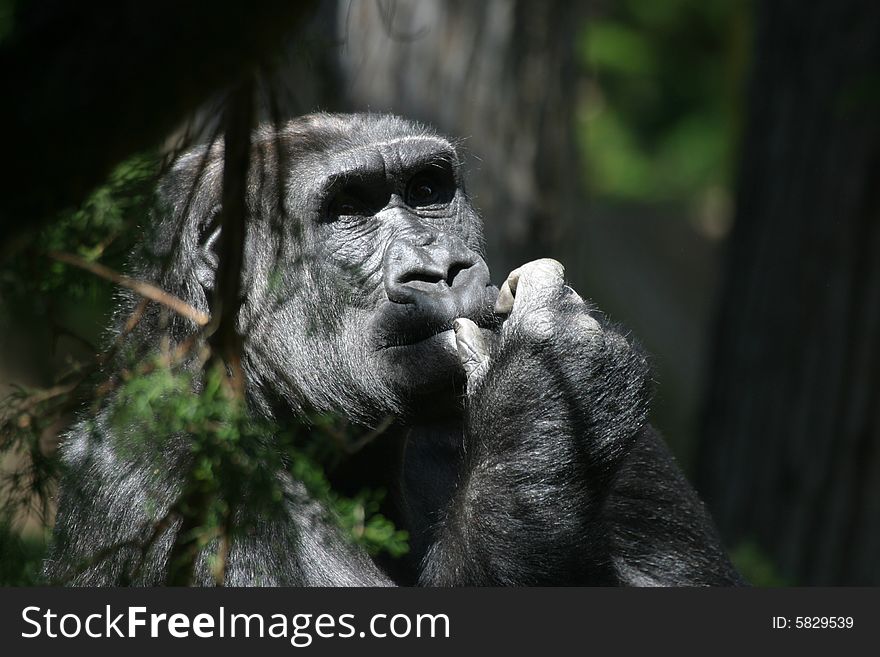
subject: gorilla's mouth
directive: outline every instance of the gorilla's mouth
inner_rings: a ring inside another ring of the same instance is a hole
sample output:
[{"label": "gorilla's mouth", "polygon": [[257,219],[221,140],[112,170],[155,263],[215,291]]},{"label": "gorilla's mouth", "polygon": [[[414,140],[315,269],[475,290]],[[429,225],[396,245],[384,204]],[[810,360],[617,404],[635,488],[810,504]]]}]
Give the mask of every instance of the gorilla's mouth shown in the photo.
[{"label": "gorilla's mouth", "polygon": [[468,318],[480,327],[489,330],[497,329],[501,321],[493,312],[494,299],[497,295],[497,289],[490,285],[485,287],[485,292],[465,295],[458,300],[450,296],[434,300],[434,303],[399,303],[388,301],[382,304],[374,316],[373,331],[374,344],[377,351],[384,351],[437,345],[445,350],[455,349],[453,323],[456,318]]},{"label": "gorilla's mouth", "polygon": [[421,327],[415,326],[409,331],[402,331],[388,335],[389,339],[382,344],[379,348],[383,350],[414,346],[418,345],[446,332],[452,331],[452,319],[450,321],[435,325],[426,325]]},{"label": "gorilla's mouth", "polygon": [[455,347],[454,340],[453,323],[456,318],[464,317],[472,320],[481,328],[489,330],[497,330],[500,321],[493,315],[486,315],[478,313],[461,313],[441,322],[423,320],[417,321],[415,317],[412,322],[404,324],[397,322],[383,323],[376,332],[376,351],[386,351],[429,346],[433,344],[446,349]]}]

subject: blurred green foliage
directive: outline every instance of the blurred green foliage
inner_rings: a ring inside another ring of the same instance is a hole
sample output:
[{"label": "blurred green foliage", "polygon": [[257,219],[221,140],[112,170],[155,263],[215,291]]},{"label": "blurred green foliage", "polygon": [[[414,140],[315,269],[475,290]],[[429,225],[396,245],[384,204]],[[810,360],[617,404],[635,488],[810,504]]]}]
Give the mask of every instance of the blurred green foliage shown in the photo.
[{"label": "blurred green foliage", "polygon": [[32,536],[23,537],[7,522],[0,519],[0,586],[34,586],[42,583],[41,572],[42,562],[46,548],[46,542],[40,538]]},{"label": "blurred green foliage", "polygon": [[20,3],[18,0],[0,0],[0,45],[12,34],[15,23],[15,14]]},{"label": "blurred green foliage", "polygon": [[747,582],[754,586],[765,587],[779,587],[790,586],[794,583],[789,581],[780,574],[776,566],[767,554],[753,542],[745,541],[736,546],[730,553],[732,561]]},{"label": "blurred green foliage", "polygon": [[50,253],[56,251],[76,254],[88,260],[97,260],[114,270],[122,271],[138,233],[137,227],[148,221],[152,195],[160,169],[159,157],[152,152],[131,157],[117,166],[102,185],[94,190],[80,208],[61,213],[44,227],[35,238],[5,262],[0,271],[0,324],[24,326],[31,323],[39,332],[50,328],[54,338],[66,334],[97,349],[112,306],[113,287],[94,275],[51,259]]},{"label": "blurred green foliage", "polygon": [[[184,444],[191,459],[182,495],[172,513],[197,515],[195,543],[206,546],[222,534],[229,536],[247,530],[246,519],[284,513],[285,492],[277,475],[279,468],[290,472],[327,511],[328,517],[373,555],[383,552],[397,558],[408,551],[408,536],[380,513],[383,490],[364,489],[350,496],[340,494],[331,486],[326,473],[347,457],[346,448],[358,442],[364,430],[333,416],[304,417],[282,428],[249,415],[242,404],[226,395],[218,370],[194,371],[163,352],[149,361],[131,362],[121,378],[111,385],[101,377],[97,352],[90,362],[69,363],[56,373],[50,389],[16,386],[0,403],[0,570],[0,585],[38,584],[45,543],[40,532],[21,533],[21,520],[35,511],[45,520],[58,475],[56,440],[85,404],[110,404],[116,447],[166,469],[170,443]],[[0,270],[0,304],[19,323],[24,316],[69,330],[83,330],[87,338],[94,338],[104,326],[112,305],[113,285],[91,274],[50,259],[52,251],[69,252],[121,271],[139,233],[138,227],[149,221],[153,191],[161,168],[158,156],[148,152],[122,162],[80,208],[61,214]],[[105,388],[96,398],[91,391],[97,383]],[[245,506],[250,512],[239,516],[233,512]],[[195,499],[199,508],[185,508]]]},{"label": "blurred green foliage", "polygon": [[0,462],[4,467],[0,468],[0,524],[19,518],[24,518],[35,514],[44,523],[50,516],[51,499],[59,472],[54,447],[48,447],[43,440],[43,435],[54,436],[62,427],[55,423],[62,414],[55,405],[64,400],[65,395],[45,395],[44,391],[13,385],[13,391],[0,401]]},{"label": "blurred green foliage", "polygon": [[151,197],[160,168],[159,158],[153,153],[134,155],[116,167],[103,185],[94,190],[80,208],[62,213],[45,227],[31,244],[16,256],[0,273],[0,299],[29,300],[36,301],[52,295],[80,300],[95,293],[95,288],[106,285],[91,274],[80,273],[59,262],[49,261],[48,254],[54,251],[74,253],[90,260],[101,259],[104,264],[113,268],[121,268],[134,240],[136,227],[147,221]]},{"label": "blurred green foliage", "polygon": [[[115,451],[150,469],[184,477],[182,494],[169,510],[158,499],[148,510],[156,527],[165,526],[172,516],[190,514],[199,520],[189,539],[199,546],[217,545],[215,540],[223,534],[233,540],[236,534],[249,531],[256,520],[286,515],[291,493],[277,473],[286,471],[303,484],[312,499],[322,502],[329,522],[334,522],[373,556],[383,552],[397,558],[408,552],[408,535],[379,512],[385,493],[380,489],[364,489],[349,497],[333,489],[326,474],[348,456],[345,448],[358,442],[362,430],[331,415],[304,416],[297,422],[289,422],[283,427],[248,413],[245,403],[230,397],[224,388],[225,368],[217,367],[193,371],[163,352],[149,360],[136,362],[123,371],[115,391],[105,387],[93,405],[107,404]],[[46,544],[33,535],[21,536],[15,522],[27,508],[40,510],[43,518],[58,475],[57,451],[44,452],[44,429],[55,417],[42,418],[40,405],[33,405],[24,415],[11,402],[28,402],[30,390],[18,389],[0,408],[4,422],[0,432],[0,456],[26,455],[18,467],[1,473],[0,503],[0,585],[40,584],[39,566]]]},{"label": "blurred green foliage", "polygon": [[[384,491],[365,489],[353,497],[342,496],[332,488],[325,473],[345,457],[344,446],[354,442],[356,435],[340,436],[333,416],[303,417],[300,423],[286,423],[284,428],[251,415],[243,402],[237,402],[224,392],[225,369],[210,367],[199,382],[191,372],[167,366],[161,356],[146,373],[132,374],[117,392],[112,404],[111,420],[119,450],[139,450],[138,458],[162,468],[171,466],[164,462],[170,450],[166,441],[184,439],[193,460],[190,467],[189,494],[208,501],[209,507],[201,530],[206,538],[212,536],[233,517],[242,519],[232,532],[247,531],[247,519],[279,517],[286,513],[284,484],[276,474],[281,471],[291,472],[306,488],[312,497],[322,502],[328,511],[328,520],[335,520],[372,554],[387,552],[393,556],[401,556],[407,552],[407,535],[378,512]],[[233,515],[235,508],[248,508],[248,514]]]},{"label": "blurred green foliage", "polygon": [[747,48],[749,3],[733,0],[621,0],[604,5],[585,25],[579,45],[580,64],[589,72],[591,82],[579,121],[580,143],[587,167],[587,183],[594,196],[617,200],[647,202],[694,201],[712,187],[729,186],[735,157],[734,146],[740,118],[739,89],[743,77]]}]

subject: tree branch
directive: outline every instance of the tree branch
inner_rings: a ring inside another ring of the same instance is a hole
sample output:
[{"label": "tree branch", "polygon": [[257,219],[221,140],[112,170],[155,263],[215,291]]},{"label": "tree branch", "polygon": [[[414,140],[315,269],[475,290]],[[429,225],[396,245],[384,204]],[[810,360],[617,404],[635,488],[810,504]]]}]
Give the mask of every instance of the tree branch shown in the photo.
[{"label": "tree branch", "polygon": [[[213,296],[213,319],[208,331],[212,355],[208,367],[220,369],[224,388],[231,404],[243,404],[245,399],[244,376],[241,365],[242,338],[238,332],[237,321],[242,299],[241,283],[246,235],[247,208],[246,203],[247,181],[251,158],[251,133],[254,117],[254,78],[249,75],[229,94],[224,113],[224,161],[220,223],[221,228],[217,270]],[[190,472],[180,502],[182,522],[170,554],[167,585],[187,586],[193,582],[198,553],[205,543],[201,530],[206,522],[211,501],[210,496]],[[228,508],[219,526],[219,549],[213,575],[217,584],[222,584],[225,577],[226,557],[230,540],[230,513]]]},{"label": "tree branch", "polygon": [[137,280],[118,273],[111,269],[98,263],[89,261],[76,255],[54,251],[49,253],[50,257],[60,262],[78,267],[128,289],[150,300],[163,305],[200,326],[206,326],[210,320],[209,315],[195,308],[178,298],[149,283]]}]

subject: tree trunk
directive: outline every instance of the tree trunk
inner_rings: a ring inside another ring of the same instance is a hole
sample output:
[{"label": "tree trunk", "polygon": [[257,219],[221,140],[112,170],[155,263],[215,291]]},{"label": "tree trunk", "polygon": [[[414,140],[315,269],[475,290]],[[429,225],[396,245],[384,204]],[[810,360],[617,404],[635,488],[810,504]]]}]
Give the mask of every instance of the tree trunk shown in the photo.
[{"label": "tree trunk", "polygon": [[349,108],[393,112],[430,123],[451,136],[464,138],[464,151],[473,154],[469,190],[487,223],[488,249],[496,279],[528,259],[544,255],[565,258],[559,250],[575,210],[579,181],[573,114],[577,103],[575,39],[579,25],[577,3],[555,0],[540,3],[521,0],[491,0],[484,2],[433,0],[402,0],[392,3],[342,3],[339,14],[342,85]]},{"label": "tree trunk", "polygon": [[785,1],[758,3],[756,46],[734,228],[730,238],[726,277],[717,319],[715,352],[705,409],[699,471],[700,485],[729,543],[754,540],[776,561],[783,574],[798,584],[880,584],[880,290],[880,4],[847,0]]}]

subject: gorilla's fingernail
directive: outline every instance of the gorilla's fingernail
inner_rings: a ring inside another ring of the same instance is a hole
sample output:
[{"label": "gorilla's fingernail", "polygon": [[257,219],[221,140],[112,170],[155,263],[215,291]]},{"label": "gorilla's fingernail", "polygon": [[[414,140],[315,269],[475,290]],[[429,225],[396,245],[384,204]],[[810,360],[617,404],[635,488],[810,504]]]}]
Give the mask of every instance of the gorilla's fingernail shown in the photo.
[{"label": "gorilla's fingernail", "polygon": [[495,312],[499,314],[507,314],[511,312],[514,304],[514,296],[510,289],[509,282],[505,281],[499,293],[495,306]]},{"label": "gorilla's fingernail", "polygon": [[517,268],[510,273],[506,282],[507,282],[509,288],[512,295],[515,296],[517,290],[518,284],[520,277],[522,268]]},{"label": "gorilla's fingernail", "polygon": [[453,322],[453,329],[455,333],[458,333],[461,329],[463,325],[463,324],[460,319],[455,319]]},{"label": "gorilla's fingernail", "polygon": [[489,352],[482,333],[479,328],[472,320],[462,318],[456,321],[460,331],[455,334],[456,347],[462,366],[470,384],[471,378],[478,372],[486,368],[489,360]]}]

